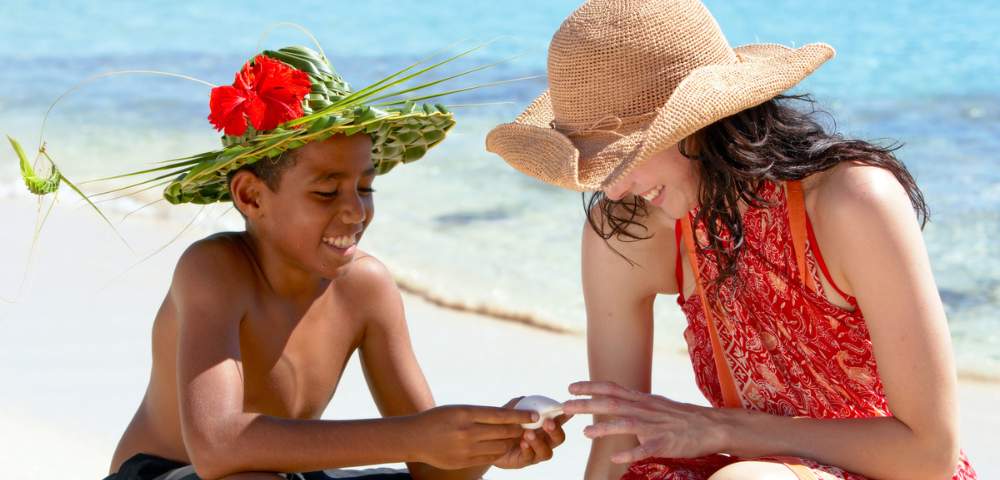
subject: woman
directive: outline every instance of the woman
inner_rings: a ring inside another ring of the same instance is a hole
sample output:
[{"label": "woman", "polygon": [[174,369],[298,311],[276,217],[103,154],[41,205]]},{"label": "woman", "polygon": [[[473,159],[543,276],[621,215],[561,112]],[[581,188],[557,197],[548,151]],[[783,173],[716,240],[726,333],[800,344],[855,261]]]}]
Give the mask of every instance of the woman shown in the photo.
[{"label": "woman", "polygon": [[[811,44],[793,50],[777,45],[729,46],[710,13],[697,0],[592,0],[573,13],[554,36],[549,51],[549,88],[514,123],[498,126],[487,137],[487,148],[521,171],[552,184],[580,191],[594,191],[582,245],[591,381],[571,385],[571,392],[593,398],[566,402],[566,412],[596,415],[585,435],[594,439],[587,479],[750,479],[977,478],[957,443],[956,384],[948,330],[920,231],[927,210],[920,191],[892,150],[828,133],[808,114],[792,107],[801,97],[779,96],[834,55],[829,45]],[[713,408],[682,404],[650,393],[653,299],[660,293],[676,294],[689,322],[685,334],[697,382]]]}]

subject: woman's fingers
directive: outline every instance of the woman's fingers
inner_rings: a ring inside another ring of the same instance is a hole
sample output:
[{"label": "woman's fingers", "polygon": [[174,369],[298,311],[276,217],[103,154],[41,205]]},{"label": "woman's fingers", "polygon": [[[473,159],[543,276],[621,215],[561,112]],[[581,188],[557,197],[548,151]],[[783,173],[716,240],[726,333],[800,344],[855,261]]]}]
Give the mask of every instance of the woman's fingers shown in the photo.
[{"label": "woman's fingers", "polygon": [[636,419],[629,417],[623,417],[596,423],[585,428],[584,435],[591,439],[599,438],[611,435],[621,435],[625,434],[638,435],[639,423]]},{"label": "woman's fingers", "polygon": [[613,382],[599,381],[582,381],[573,383],[569,387],[570,394],[579,395],[585,395],[594,396],[598,395],[615,397],[631,401],[640,401],[646,394],[628,389]]},{"label": "woman's fingers", "polygon": [[655,450],[650,443],[644,443],[632,449],[627,451],[617,453],[611,456],[611,462],[618,464],[630,464],[655,455]]},{"label": "woman's fingers", "polygon": [[634,401],[624,400],[616,397],[596,396],[590,399],[582,399],[570,400],[564,403],[563,411],[569,414],[613,415],[615,416],[630,415],[637,412]]}]

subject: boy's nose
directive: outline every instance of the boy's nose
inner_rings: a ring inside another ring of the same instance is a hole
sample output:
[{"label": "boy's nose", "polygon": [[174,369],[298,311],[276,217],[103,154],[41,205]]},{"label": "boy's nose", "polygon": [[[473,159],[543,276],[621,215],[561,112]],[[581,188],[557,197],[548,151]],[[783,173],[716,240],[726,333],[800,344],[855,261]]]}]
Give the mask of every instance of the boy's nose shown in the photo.
[{"label": "boy's nose", "polygon": [[344,200],[340,213],[341,221],[346,224],[356,224],[363,223],[367,216],[364,203],[358,194],[353,194]]}]

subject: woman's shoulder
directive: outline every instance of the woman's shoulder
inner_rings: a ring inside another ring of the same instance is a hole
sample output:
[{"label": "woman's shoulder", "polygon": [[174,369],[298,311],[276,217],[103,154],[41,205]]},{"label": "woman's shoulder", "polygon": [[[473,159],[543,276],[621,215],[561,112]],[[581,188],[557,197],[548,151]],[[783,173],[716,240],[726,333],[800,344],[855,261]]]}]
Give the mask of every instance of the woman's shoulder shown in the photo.
[{"label": "woman's shoulder", "polygon": [[893,173],[883,168],[854,162],[844,162],[832,168],[806,178],[803,182],[803,187],[807,208],[814,223],[827,223],[831,222],[846,226],[854,224],[861,220],[874,220],[885,215],[896,215],[902,210],[913,212],[907,192]]},{"label": "woman's shoulder", "polygon": [[[592,279],[602,284],[611,284],[643,294],[676,293],[677,287],[674,273],[674,261],[677,255],[674,229],[676,221],[671,219],[659,208],[649,207],[644,214],[633,217],[626,212],[617,212],[625,218],[631,218],[633,223],[624,226],[625,230],[635,238],[630,238],[613,235],[609,238],[596,232],[594,226],[608,228],[602,217],[603,213],[598,207],[590,211],[594,223],[584,220],[582,249],[584,280]],[[617,279],[611,283],[610,278]]]},{"label": "woman's shoulder", "polygon": [[845,162],[824,172],[808,177],[803,183],[807,212],[820,249],[834,281],[848,294],[858,295],[847,271],[857,270],[856,265],[872,264],[876,265],[885,260],[883,247],[890,246],[897,250],[917,248],[922,240],[916,214],[905,189],[890,171],[878,167],[849,162]]}]

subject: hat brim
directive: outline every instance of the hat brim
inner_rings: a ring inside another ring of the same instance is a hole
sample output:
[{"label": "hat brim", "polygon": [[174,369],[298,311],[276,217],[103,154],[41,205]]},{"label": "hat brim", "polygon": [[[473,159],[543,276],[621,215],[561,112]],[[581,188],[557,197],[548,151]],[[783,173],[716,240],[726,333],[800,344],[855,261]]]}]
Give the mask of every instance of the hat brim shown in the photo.
[{"label": "hat brim", "polygon": [[269,158],[311,142],[324,140],[336,134],[352,135],[361,132],[372,136],[372,158],[377,174],[384,174],[400,164],[413,162],[423,157],[429,149],[440,143],[455,123],[453,114],[440,105],[410,104],[400,109],[386,110],[366,107],[322,117],[292,129],[279,128],[249,140],[246,144],[234,145],[202,155],[210,159],[171,181],[164,191],[165,198],[172,204],[186,203],[205,204],[229,200],[228,175],[235,170],[264,158]]},{"label": "hat brim", "polygon": [[597,129],[574,139],[551,126],[554,118],[549,92],[545,91],[513,122],[495,127],[486,137],[486,150],[498,154],[514,168],[547,183],[577,191],[584,191],[591,189],[587,181],[592,178],[606,178],[617,167],[621,158],[633,156],[640,145],[648,122],[624,126],[612,132]]},{"label": "hat brim", "polygon": [[769,100],[794,86],[835,54],[833,48],[824,43],[813,43],[794,49],[775,44],[753,44],[734,48],[740,62],[705,66],[695,69],[681,81],[666,102],[650,120],[612,137],[602,144],[590,134],[572,139],[550,126],[555,116],[547,90],[530,104],[514,122],[497,126],[487,136],[486,149],[499,155],[516,169],[550,184],[577,191],[594,191],[609,187],[651,156],[714,122]]}]

